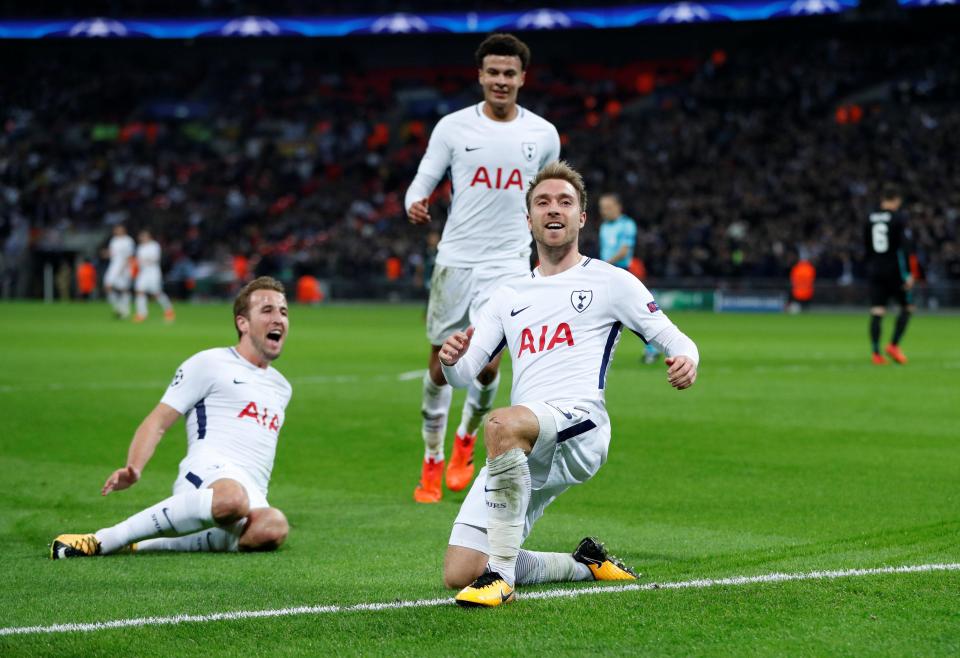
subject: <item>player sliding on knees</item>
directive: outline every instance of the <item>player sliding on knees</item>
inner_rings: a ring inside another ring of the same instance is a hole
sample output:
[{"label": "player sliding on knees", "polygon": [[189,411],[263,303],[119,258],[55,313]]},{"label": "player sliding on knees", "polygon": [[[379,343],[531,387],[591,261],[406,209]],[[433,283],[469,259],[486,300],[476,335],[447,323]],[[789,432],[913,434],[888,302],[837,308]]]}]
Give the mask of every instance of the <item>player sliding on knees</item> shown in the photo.
[{"label": "player sliding on knees", "polygon": [[271,364],[281,353],[288,331],[287,305],[282,284],[270,277],[261,277],[244,286],[234,301],[234,322],[240,341],[235,347],[211,349],[197,353],[182,364],[161,401],[139,426],[130,445],[126,466],[115,471],[102,486],[103,496],[133,486],[138,480],[165,432],[181,415],[185,415],[189,450],[181,463],[172,496],[114,525],[89,534],[62,534],[51,545],[51,559],[57,559],[136,551],[233,551],[274,550],[282,544],[288,533],[288,523],[282,511],[269,506],[266,496],[280,430],[292,391],[290,384]]},{"label": "player sliding on knees", "polygon": [[486,363],[506,346],[513,362],[512,407],[493,410],[484,426],[487,462],[473,484],[454,523],[443,567],[446,586],[461,589],[455,600],[462,606],[495,606],[514,600],[517,585],[564,581],[636,579],[636,574],[613,557],[593,538],[584,539],[572,554],[527,551],[520,547],[548,505],[565,490],[590,479],[606,460],[611,431],[604,400],[605,378],[623,326],[665,351],[668,384],[683,391],[696,380],[699,355],[695,344],[664,315],[645,286],[629,272],[578,253],[578,235],[586,220],[586,193],[581,175],[562,162],[547,165],[533,180],[525,197],[529,222],[541,264],[522,282],[501,287],[479,314],[475,327],[449,336],[438,353],[446,380],[457,387],[467,386]]}]

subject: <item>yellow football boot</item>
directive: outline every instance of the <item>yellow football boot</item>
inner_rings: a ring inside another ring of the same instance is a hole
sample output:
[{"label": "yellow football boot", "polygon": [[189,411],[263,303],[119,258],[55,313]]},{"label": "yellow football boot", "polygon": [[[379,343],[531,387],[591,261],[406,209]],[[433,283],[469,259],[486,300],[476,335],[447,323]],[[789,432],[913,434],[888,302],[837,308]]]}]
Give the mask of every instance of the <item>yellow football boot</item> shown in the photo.
[{"label": "yellow football boot", "polygon": [[587,537],[582,540],[573,554],[575,560],[587,566],[590,570],[595,580],[601,581],[636,580],[639,575],[616,557],[609,555],[603,544],[594,538]]},{"label": "yellow football boot", "polygon": [[465,607],[494,607],[514,601],[515,597],[514,588],[507,584],[505,580],[496,572],[489,572],[480,576],[470,585],[462,589],[455,597],[455,602],[459,605]]},{"label": "yellow football boot", "polygon": [[54,560],[59,559],[94,556],[100,554],[101,549],[100,544],[93,533],[88,534],[64,534],[57,536],[51,545],[50,558]]}]

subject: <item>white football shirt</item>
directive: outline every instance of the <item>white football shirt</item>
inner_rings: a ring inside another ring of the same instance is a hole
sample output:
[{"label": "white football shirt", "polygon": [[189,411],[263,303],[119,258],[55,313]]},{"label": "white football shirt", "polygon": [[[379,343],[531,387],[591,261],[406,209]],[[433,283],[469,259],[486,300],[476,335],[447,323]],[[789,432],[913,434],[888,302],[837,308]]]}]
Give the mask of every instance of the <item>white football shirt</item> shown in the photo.
[{"label": "white football shirt", "polygon": [[140,273],[153,272],[159,272],[161,260],[161,248],[158,242],[154,241],[138,244],[136,251],[136,259]]},{"label": "white football shirt", "polygon": [[134,256],[136,246],[132,237],[128,235],[114,236],[110,239],[108,247],[110,261],[109,266],[112,269],[120,269],[126,267],[130,258]]},{"label": "white football shirt", "polygon": [[206,350],[193,355],[180,366],[161,401],[185,415],[189,457],[208,451],[244,469],[266,495],[273,466],[279,432],[283,424],[285,410],[292,393],[292,386],[273,366],[263,369],[254,366],[231,347]]},{"label": "white football shirt", "polygon": [[668,356],[686,355],[696,362],[700,359],[695,344],[681,332],[659,308],[649,290],[633,275],[604,261],[583,257],[578,264],[558,274],[544,277],[535,269],[523,282],[501,287],[481,310],[468,352],[452,367],[442,367],[450,382],[459,385],[470,380],[491,357],[505,347],[509,350],[513,367],[512,404],[565,399],[593,400],[603,403],[606,376],[623,328],[627,328],[665,351]]},{"label": "white football shirt", "polygon": [[558,159],[560,154],[560,135],[550,122],[519,106],[517,118],[508,122],[493,121],[482,112],[485,103],[481,102],[443,117],[434,128],[416,176],[406,193],[405,207],[409,208],[416,201],[429,196],[448,170],[452,181],[452,203],[438,248],[437,265],[470,267],[493,260],[529,258],[531,238],[526,221],[525,195],[529,181],[547,164]]}]

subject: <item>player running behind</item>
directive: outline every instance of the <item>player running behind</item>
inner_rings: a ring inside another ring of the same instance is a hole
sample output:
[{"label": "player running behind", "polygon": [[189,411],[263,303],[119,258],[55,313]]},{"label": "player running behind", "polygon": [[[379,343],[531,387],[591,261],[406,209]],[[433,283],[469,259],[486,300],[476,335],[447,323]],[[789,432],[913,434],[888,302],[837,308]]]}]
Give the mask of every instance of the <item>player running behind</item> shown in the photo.
[{"label": "player running behind", "polygon": [[463,606],[496,606],[514,599],[515,586],[555,581],[634,579],[636,575],[613,558],[594,540],[585,539],[573,554],[532,552],[520,548],[534,525],[551,502],[570,486],[588,481],[606,460],[612,430],[604,401],[606,375],[622,329],[626,327],[665,351],[668,383],[679,390],[689,388],[696,379],[699,355],[695,344],[664,315],[645,286],[632,274],[602,261],[581,256],[578,247],[579,233],[586,220],[586,193],[580,174],[562,162],[550,164],[535,177],[527,194],[528,219],[541,263],[525,280],[500,288],[480,313],[475,327],[451,335],[438,353],[446,377],[454,386],[465,386],[491,357],[508,348],[513,362],[512,407],[494,410],[485,421],[486,463],[471,488],[454,523],[444,564],[444,580],[447,587],[462,588],[455,600]]},{"label": "player running behind", "polygon": [[117,317],[123,319],[128,319],[130,312],[130,291],[132,280],[131,260],[134,256],[136,247],[134,240],[128,233],[126,227],[120,223],[113,227],[113,234],[108,245],[109,263],[103,279],[105,294]]},{"label": "player running behind", "polygon": [[57,559],[136,551],[229,551],[274,550],[284,542],[289,526],[283,513],[267,503],[267,492],[279,434],[292,390],[288,381],[270,365],[282,352],[289,326],[283,285],[270,277],[261,277],[247,284],[234,299],[234,321],[240,342],[234,347],[214,348],[197,353],[182,364],[159,404],[138,427],[129,448],[126,466],[113,472],[102,487],[103,496],[135,485],[167,429],[182,415],[186,415],[188,448],[173,486],[173,495],[113,526],[88,534],[62,534],[51,545],[51,559]]},{"label": "player running behind", "polygon": [[[422,436],[426,449],[419,483],[413,495],[421,504],[441,501],[444,464],[444,444],[452,392],[442,373],[437,355],[444,338],[468,325],[495,288],[511,278],[529,276],[530,238],[525,219],[524,198],[527,183],[544,165],[559,158],[559,134],[553,125],[516,103],[531,57],[526,44],[510,34],[495,34],[482,41],[475,55],[484,101],[443,117],[436,125],[416,176],[406,193],[405,204],[410,222],[418,224],[430,223],[429,196],[449,169],[454,193],[431,280],[425,332],[431,345],[428,371],[423,380],[422,405]],[[479,371],[469,387],[446,476],[447,487],[454,492],[467,488],[474,474],[473,451],[480,422],[491,407],[497,392],[499,357]]]},{"label": "player running behind", "polygon": [[900,307],[891,341],[884,350],[897,364],[907,364],[907,359],[899,346],[915,308],[912,303],[912,289],[914,282],[908,264],[908,243],[905,217],[901,211],[902,195],[896,187],[888,184],[882,189],[880,208],[870,213],[865,228],[865,242],[870,295],[870,336],[872,351],[872,362],[877,365],[887,365],[880,349],[882,323],[888,300],[892,297]]},{"label": "player running behind", "polygon": [[148,314],[147,295],[151,296],[160,304],[164,311],[164,317],[167,322],[172,322],[175,318],[171,302],[162,289],[161,254],[161,247],[148,230],[141,230],[138,235],[138,244],[136,254],[138,270],[135,282],[136,298],[136,314],[133,319],[134,323],[146,320]]}]

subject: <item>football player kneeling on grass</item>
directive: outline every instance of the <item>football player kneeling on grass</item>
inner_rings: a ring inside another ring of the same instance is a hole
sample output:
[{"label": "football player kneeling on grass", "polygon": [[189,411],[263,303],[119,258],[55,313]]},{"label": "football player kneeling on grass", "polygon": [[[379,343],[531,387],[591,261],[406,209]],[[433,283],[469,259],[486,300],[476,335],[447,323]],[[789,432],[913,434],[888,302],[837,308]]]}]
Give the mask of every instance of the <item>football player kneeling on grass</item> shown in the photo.
[{"label": "football player kneeling on grass", "polygon": [[89,534],[62,534],[51,545],[51,559],[82,557],[132,551],[210,551],[273,550],[280,546],[288,535],[288,523],[282,511],[269,506],[266,496],[278,438],[292,390],[287,380],[270,365],[282,352],[289,326],[283,285],[266,276],[246,284],[234,302],[234,323],[240,340],[236,346],[200,351],[182,364],[159,404],[138,427],[129,448],[126,466],[115,471],[102,487],[103,496],[135,485],[164,433],[181,415],[185,415],[189,450],[180,465],[172,496],[114,525]]},{"label": "football player kneeling on grass", "polygon": [[484,424],[487,462],[473,484],[454,523],[443,568],[446,586],[461,589],[455,600],[462,606],[496,606],[514,599],[516,585],[579,580],[629,580],[638,577],[592,538],[585,538],[573,553],[532,552],[520,547],[547,506],[568,487],[589,480],[606,460],[611,431],[604,400],[605,377],[623,326],[665,351],[668,383],[681,391],[695,383],[699,355],[695,344],[664,315],[645,286],[629,272],[578,253],[578,237],[586,219],[586,193],[581,175],[561,161],[545,166],[532,181],[527,192],[528,223],[537,246],[540,264],[524,282],[501,287],[480,313],[475,326],[449,336],[438,353],[447,381],[457,387],[467,386],[486,363],[506,347],[513,363],[512,407],[494,410]]}]

